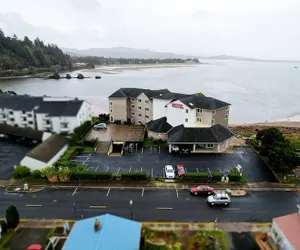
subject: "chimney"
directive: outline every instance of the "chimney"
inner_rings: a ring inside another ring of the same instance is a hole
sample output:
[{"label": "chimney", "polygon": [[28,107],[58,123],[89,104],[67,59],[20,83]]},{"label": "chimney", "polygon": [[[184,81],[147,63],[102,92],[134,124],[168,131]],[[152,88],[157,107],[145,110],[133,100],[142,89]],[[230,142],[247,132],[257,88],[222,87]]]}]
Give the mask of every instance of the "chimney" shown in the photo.
[{"label": "chimney", "polygon": [[298,209],[298,213],[300,214],[300,204],[297,205]]},{"label": "chimney", "polygon": [[98,218],[97,217],[94,225],[95,232],[99,231],[100,229],[100,222]]}]

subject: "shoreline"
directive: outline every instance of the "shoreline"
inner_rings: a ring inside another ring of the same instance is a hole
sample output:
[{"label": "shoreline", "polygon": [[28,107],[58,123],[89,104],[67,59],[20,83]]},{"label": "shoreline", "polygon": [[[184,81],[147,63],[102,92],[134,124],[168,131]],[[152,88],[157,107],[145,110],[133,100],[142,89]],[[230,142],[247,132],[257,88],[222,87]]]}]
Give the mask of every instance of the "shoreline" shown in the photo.
[{"label": "shoreline", "polygon": [[300,121],[275,121],[273,122],[261,122],[253,123],[235,124],[229,124],[229,127],[235,128],[240,127],[251,127],[255,128],[256,127],[278,127],[295,128],[300,128]]}]

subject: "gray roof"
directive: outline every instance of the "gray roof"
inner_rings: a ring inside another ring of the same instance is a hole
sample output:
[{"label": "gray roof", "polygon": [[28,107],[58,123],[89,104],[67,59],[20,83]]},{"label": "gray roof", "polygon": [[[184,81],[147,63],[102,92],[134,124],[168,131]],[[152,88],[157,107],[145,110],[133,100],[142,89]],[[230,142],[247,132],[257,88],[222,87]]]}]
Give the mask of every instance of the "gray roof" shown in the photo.
[{"label": "gray roof", "polygon": [[155,120],[151,120],[151,121],[147,123],[147,129],[154,132],[159,133],[166,133],[173,127],[167,122],[167,118],[165,117],[163,117]]},{"label": "gray roof", "polygon": [[71,100],[69,101],[46,101],[42,102],[36,112],[37,113],[48,114],[48,115],[53,117],[64,116],[76,116],[78,113],[84,101],[82,100]]},{"label": "gray roof", "polygon": [[0,134],[11,135],[11,136],[22,137],[29,139],[40,141],[44,140],[43,139],[43,131],[41,131],[29,128],[25,128],[9,126],[9,125],[0,124]]},{"label": "gray roof", "polygon": [[180,101],[190,108],[192,109],[197,108],[211,110],[213,110],[228,106],[232,105],[230,104],[225,102],[211,97],[207,97],[203,95],[199,95],[195,94],[197,95],[192,95],[178,99]]},{"label": "gray roof", "polygon": [[169,92],[171,93],[162,94],[154,97],[154,98],[159,99],[163,99],[167,100],[178,99],[186,97],[191,96],[191,94],[187,94],[175,93]]},{"label": "gray roof", "polygon": [[234,133],[228,128],[222,125],[218,124],[215,125],[211,127],[204,127],[198,128],[184,127],[183,125],[179,125],[175,127],[172,128],[168,133],[168,142],[171,143],[185,142],[196,143],[219,143],[224,141],[234,136]]},{"label": "gray roof", "polygon": [[141,93],[144,93],[148,98],[152,98],[161,94],[164,95],[162,94],[172,93],[167,89],[163,89],[155,90],[136,88],[121,88],[115,92],[111,95],[110,94],[109,98],[113,97],[122,98],[134,98],[138,97]]},{"label": "gray roof", "polygon": [[28,153],[25,155],[27,156],[40,161],[47,163],[65,146],[69,143],[68,142],[66,138],[60,135],[53,135],[47,139],[32,150]]},{"label": "gray roof", "polygon": [[23,111],[32,111],[34,108],[39,106],[43,101],[43,97],[35,97],[27,95],[17,95],[1,94],[0,97],[0,108],[4,108],[9,109]]}]

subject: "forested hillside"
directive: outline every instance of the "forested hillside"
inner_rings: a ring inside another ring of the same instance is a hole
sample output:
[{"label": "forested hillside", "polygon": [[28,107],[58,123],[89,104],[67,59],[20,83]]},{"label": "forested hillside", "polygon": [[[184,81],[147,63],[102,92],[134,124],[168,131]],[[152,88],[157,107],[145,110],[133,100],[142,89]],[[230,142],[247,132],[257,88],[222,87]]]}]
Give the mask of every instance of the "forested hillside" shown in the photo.
[{"label": "forested hillside", "polygon": [[35,68],[34,69],[46,68],[67,69],[72,68],[73,64],[72,60],[70,56],[63,53],[63,51],[54,44],[47,44],[37,38],[32,42],[26,35],[23,39],[19,39],[15,34],[13,37],[5,36],[5,35],[0,28],[0,71],[5,72],[13,70],[15,71],[17,70],[21,71],[25,69]]}]

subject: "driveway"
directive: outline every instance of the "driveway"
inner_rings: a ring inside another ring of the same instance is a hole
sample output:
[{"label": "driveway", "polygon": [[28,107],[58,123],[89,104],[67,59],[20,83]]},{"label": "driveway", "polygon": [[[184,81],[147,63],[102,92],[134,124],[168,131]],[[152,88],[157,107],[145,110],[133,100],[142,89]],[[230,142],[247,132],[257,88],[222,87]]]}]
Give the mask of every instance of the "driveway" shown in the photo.
[{"label": "driveway", "polygon": [[43,245],[46,243],[46,239],[48,232],[49,234],[50,229],[44,229],[46,228],[41,229],[37,228],[22,228],[17,231],[17,232],[15,236],[5,245],[5,248],[7,248],[11,250],[22,250],[27,249],[30,245],[35,244],[39,244]]},{"label": "driveway", "polygon": [[22,142],[17,142],[9,140],[4,139],[0,139],[0,178],[1,180],[5,180],[9,179],[12,175],[13,173],[13,169],[14,165],[19,165],[20,162],[23,158],[34,146],[29,145]]},{"label": "driveway", "polygon": [[247,147],[241,147],[235,148],[235,153],[217,154],[193,154],[189,155],[173,154],[169,154],[167,148],[152,148],[149,147],[140,149],[131,156],[108,156],[105,154],[79,154],[72,160],[79,164],[87,164],[87,171],[105,171],[115,173],[119,175],[124,172],[137,172],[146,171],[151,177],[164,177],[164,166],[170,164],[174,167],[178,164],[182,164],[187,172],[205,172],[209,171],[214,172],[220,172],[229,173],[231,169],[240,164],[243,168],[244,173],[249,182],[276,182],[276,180],[271,172],[266,165],[262,162],[251,148]]}]

